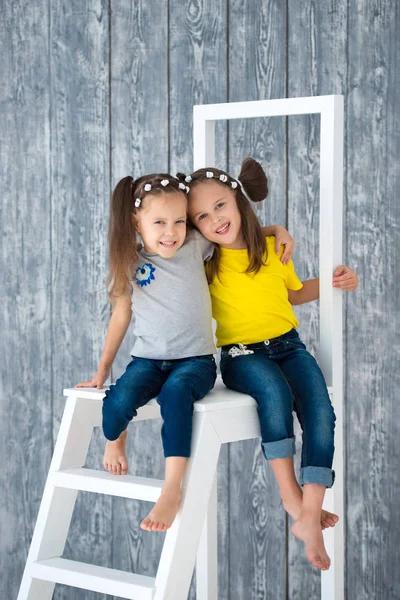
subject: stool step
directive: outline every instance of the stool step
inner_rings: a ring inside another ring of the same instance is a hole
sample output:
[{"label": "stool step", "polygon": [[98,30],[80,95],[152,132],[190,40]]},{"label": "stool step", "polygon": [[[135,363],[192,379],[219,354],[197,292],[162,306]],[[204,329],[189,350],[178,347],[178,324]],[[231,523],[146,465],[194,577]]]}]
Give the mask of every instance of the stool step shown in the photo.
[{"label": "stool step", "polygon": [[29,568],[29,575],[35,579],[43,580],[110,595],[133,600],[153,600],[155,592],[155,578],[135,574],[61,558],[53,558],[32,563]]},{"label": "stool step", "polygon": [[100,471],[84,468],[74,468],[72,469],[62,470],[53,472],[51,476],[50,483],[56,487],[85,491],[133,499],[155,502],[158,500],[164,481],[156,479],[127,475],[114,475],[106,471]]}]

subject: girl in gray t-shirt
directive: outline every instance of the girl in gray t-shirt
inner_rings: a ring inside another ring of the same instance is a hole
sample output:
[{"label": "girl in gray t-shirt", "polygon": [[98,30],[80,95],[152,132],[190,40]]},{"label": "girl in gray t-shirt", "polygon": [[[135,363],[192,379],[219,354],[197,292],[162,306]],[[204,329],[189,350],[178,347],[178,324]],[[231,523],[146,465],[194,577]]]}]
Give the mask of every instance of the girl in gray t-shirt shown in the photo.
[{"label": "girl in gray t-shirt", "polygon": [[[123,375],[106,392],[103,404],[103,430],[107,440],[104,461],[105,468],[116,475],[127,474],[128,467],[125,449],[128,424],[137,413],[137,409],[156,396],[160,405],[163,424],[161,433],[166,463],[166,474],[161,496],[150,513],[141,523],[142,528],[149,531],[163,531],[171,526],[179,507],[181,496],[181,483],[187,459],[190,455],[193,403],[202,398],[213,388],[216,379],[215,350],[211,326],[211,304],[203,261],[211,256],[213,246],[196,231],[187,232],[186,216],[188,187],[169,174],[144,175],[135,181],[132,177],[124,177],[117,185],[112,195],[109,233],[110,293],[113,309],[98,370],[92,379],[77,386],[102,388],[131,320],[133,309],[135,316],[135,341],[132,351],[132,359]],[[137,234],[141,237],[143,249],[137,252]]]}]

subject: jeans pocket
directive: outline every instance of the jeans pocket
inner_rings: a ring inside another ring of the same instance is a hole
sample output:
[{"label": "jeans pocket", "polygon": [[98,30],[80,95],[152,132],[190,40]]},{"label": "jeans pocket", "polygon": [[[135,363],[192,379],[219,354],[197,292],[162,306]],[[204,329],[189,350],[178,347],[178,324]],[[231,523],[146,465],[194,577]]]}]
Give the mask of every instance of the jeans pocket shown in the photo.
[{"label": "jeans pocket", "polygon": [[294,339],[285,340],[284,343],[285,348],[294,349],[301,349],[306,350],[306,346],[305,345],[301,340],[300,338],[292,338]]}]

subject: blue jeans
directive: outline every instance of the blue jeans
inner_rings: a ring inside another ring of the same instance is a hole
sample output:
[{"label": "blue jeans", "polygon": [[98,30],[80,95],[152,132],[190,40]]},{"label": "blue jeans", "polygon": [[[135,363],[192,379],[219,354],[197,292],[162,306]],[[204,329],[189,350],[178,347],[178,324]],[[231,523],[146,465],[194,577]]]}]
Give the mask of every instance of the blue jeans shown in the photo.
[{"label": "blue jeans", "polygon": [[296,412],[302,431],[301,483],[318,483],[330,488],[334,483],[333,461],[335,416],[323,375],[314,357],[307,351],[296,330],[292,330],[276,338],[245,346],[231,345],[222,347],[221,372],[224,383],[228,388],[251,395],[256,401],[261,431],[263,452],[267,460],[289,457],[295,455],[295,443],[292,410]]},{"label": "blue jeans", "polygon": [[136,414],[138,408],[144,405],[155,396],[161,408],[163,423],[161,433],[165,457],[172,456],[190,457],[193,405],[196,400],[200,400],[213,388],[216,377],[216,366],[213,354],[174,360],[156,360],[134,357],[128,365],[124,374],[106,392],[103,402],[103,433],[108,440],[116,440],[125,429]]}]

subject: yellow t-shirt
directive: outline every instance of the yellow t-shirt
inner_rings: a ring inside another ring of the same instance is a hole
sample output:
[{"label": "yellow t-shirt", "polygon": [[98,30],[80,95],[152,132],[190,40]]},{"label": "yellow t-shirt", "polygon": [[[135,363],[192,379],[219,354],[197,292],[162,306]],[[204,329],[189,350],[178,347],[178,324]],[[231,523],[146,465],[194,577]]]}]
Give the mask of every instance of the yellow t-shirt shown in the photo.
[{"label": "yellow t-shirt", "polygon": [[297,277],[292,260],[288,265],[283,265],[280,260],[284,249],[277,255],[275,251],[275,238],[269,235],[266,239],[267,249],[267,259],[257,274],[245,272],[249,262],[247,249],[237,250],[221,248],[221,252],[219,274],[209,286],[212,302],[213,317],[217,322],[217,346],[239,343],[247,344],[254,343],[279,336],[298,326],[298,322],[288,298],[288,290],[299,290],[304,286]]}]

